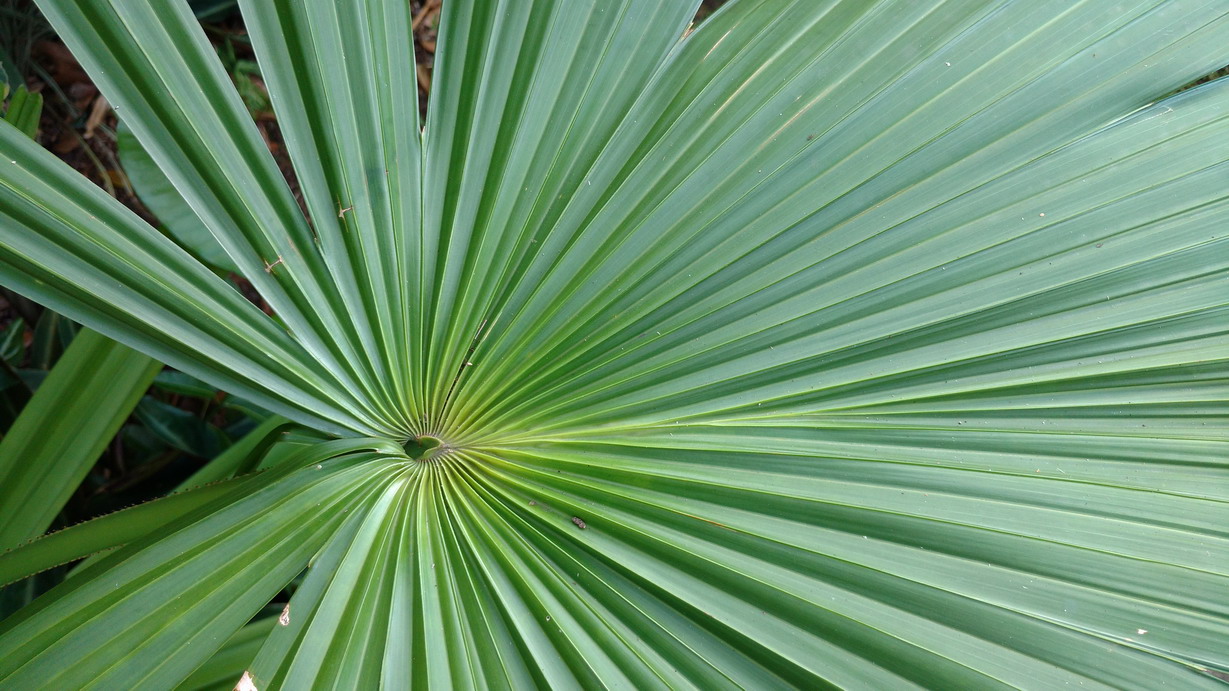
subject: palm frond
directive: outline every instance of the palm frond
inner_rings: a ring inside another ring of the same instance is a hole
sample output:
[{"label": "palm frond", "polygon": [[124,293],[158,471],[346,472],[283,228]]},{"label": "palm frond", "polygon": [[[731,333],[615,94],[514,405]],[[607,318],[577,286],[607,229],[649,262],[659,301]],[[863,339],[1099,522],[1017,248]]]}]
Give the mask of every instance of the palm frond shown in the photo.
[{"label": "palm frond", "polygon": [[[447,1],[426,128],[420,131],[405,2],[242,3],[303,193],[301,213],[182,1],[171,12],[124,0],[46,0],[49,16],[159,166],[277,314],[270,318],[179,248],[0,125],[0,275],[6,283],[158,358],[321,431],[359,437],[309,447],[104,557],[0,626],[0,678],[10,684],[177,684],[203,663],[198,682],[255,650],[254,637],[272,627],[243,675],[257,686],[423,687],[856,688],[1181,684],[1214,687],[1227,672],[1227,427],[1229,84],[1223,79],[1153,102],[1229,61],[1229,13],[1221,2],[872,2],[737,0],[688,33],[695,5],[667,0]],[[243,627],[295,579],[280,618]]]}]

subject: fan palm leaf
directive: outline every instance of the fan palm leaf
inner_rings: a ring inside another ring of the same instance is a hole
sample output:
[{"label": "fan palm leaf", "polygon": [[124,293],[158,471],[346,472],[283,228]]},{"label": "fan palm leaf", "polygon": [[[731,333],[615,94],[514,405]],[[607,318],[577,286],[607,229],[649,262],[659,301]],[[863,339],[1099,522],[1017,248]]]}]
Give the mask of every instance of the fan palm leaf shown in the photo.
[{"label": "fan palm leaf", "polygon": [[[269,631],[254,660],[229,677],[256,686],[667,687],[1150,686],[1178,675],[1186,687],[1216,686],[1229,670],[1227,433],[1229,84],[1223,80],[1157,100],[1228,61],[1229,11],[1222,2],[871,2],[736,0],[689,33],[695,4],[668,0],[447,0],[426,123],[420,128],[407,2],[241,2],[302,195],[288,187],[185,2],[44,0],[43,9],[137,138],[270,308],[269,313],[17,132],[0,125],[0,276],[7,285],[156,358],[340,440],[302,449],[257,477],[211,493],[0,624],[0,679],[13,686],[173,685],[187,677],[211,679],[255,639]],[[248,621],[306,568],[276,623]]]}]

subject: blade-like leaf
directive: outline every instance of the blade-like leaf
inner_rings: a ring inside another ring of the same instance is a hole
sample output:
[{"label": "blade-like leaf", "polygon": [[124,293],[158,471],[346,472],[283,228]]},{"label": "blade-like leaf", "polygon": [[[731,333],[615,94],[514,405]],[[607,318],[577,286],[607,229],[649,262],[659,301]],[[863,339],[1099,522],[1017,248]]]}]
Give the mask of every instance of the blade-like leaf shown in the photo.
[{"label": "blade-like leaf", "polygon": [[255,657],[265,639],[277,624],[277,618],[272,616],[258,619],[248,624],[232,635],[218,652],[196,670],[176,688],[180,691],[208,691],[219,690],[226,691],[234,688],[236,682]]},{"label": "blade-like leaf", "polygon": [[[410,555],[397,548],[408,523],[399,509],[411,508],[419,495],[432,485],[433,467],[415,463],[416,471],[404,480],[387,486],[373,503],[364,521],[352,523],[346,531],[339,531],[317,557],[305,580],[283,612],[282,626],[274,631],[254,661],[250,674],[259,688],[274,686],[291,688],[310,683],[326,669],[327,676],[348,679],[356,687],[379,685],[384,651],[383,638],[390,634],[388,616],[393,597],[390,586],[391,567]],[[359,660],[346,669],[346,656]],[[338,634],[338,626],[353,630]],[[409,655],[408,645],[400,654]]]},{"label": "blade-like leaf", "polygon": [[352,403],[379,417],[378,430],[384,433],[398,428],[383,403],[385,372],[374,347],[367,312],[346,287],[352,283],[354,267],[328,262],[325,219],[305,219],[213,49],[186,2],[172,2],[160,7],[120,0],[56,0],[39,6],[147,151],[301,345],[348,391],[366,392]]},{"label": "blade-like leaf", "polygon": [[421,433],[421,404],[408,388],[412,380],[409,341],[418,324],[411,324],[411,307],[416,299],[414,275],[421,260],[420,159],[417,94],[408,3],[389,0],[363,0],[345,3],[303,3],[286,0],[274,2],[243,2],[244,14],[295,170],[321,256],[353,316],[369,317],[373,341],[366,345],[380,376],[380,401],[390,404],[381,412],[410,434]]},{"label": "blade-like leaf", "polygon": [[157,217],[163,229],[196,258],[209,265],[227,271],[238,271],[231,259],[149,155],[142,147],[130,130],[121,122],[116,131],[116,149],[125,173],[142,204]]},{"label": "blade-like leaf", "polygon": [[125,544],[148,534],[211,501],[234,491],[234,485],[242,483],[242,479],[228,483],[216,483],[134,506],[56,531],[0,554],[0,584],[6,584],[53,567]]},{"label": "blade-like leaf", "polygon": [[87,180],[9,126],[0,123],[0,160],[7,160],[0,184],[0,275],[9,284],[50,307],[177,368],[208,379],[225,389],[243,394],[288,416],[329,429],[370,429],[367,424],[338,408],[351,398],[315,364],[278,323],[261,312],[233,288]]},{"label": "blade-like leaf", "polygon": [[[36,137],[43,104],[42,94],[29,92],[25,85],[20,85],[7,96],[9,103],[2,118],[32,139]],[[1,85],[6,91],[9,85]],[[0,95],[2,101],[4,95]]]},{"label": "blade-like leaf", "polygon": [[[768,3],[740,3],[699,30],[667,63],[594,168],[592,189],[581,189],[498,321],[507,324],[470,359],[489,368],[479,383],[459,393],[459,415],[482,421],[492,414],[576,396],[578,382],[621,382],[658,367],[657,353],[675,346],[693,370],[723,333],[745,337],[734,350],[748,356],[738,371],[762,371],[809,390],[815,383],[774,368],[793,356],[762,330],[779,323],[819,331],[812,315],[827,307],[851,328],[872,303],[883,319],[897,318],[878,308],[884,293],[869,295],[874,288],[916,290],[906,279],[928,268],[956,282],[944,266],[966,255],[1014,254],[1009,239],[1044,229],[1076,241],[1050,209],[1020,193],[1013,227],[1000,226],[994,237],[973,221],[1007,206],[984,186],[1148,102],[1140,93],[1159,95],[1208,69],[1229,21],[1222,7],[1212,4],[1141,3],[1130,13],[1093,2],[1056,15],[1032,4],[997,6],[911,4],[908,12],[892,12],[893,3],[797,3],[787,12]],[[964,204],[960,196],[980,187],[982,205]],[[1027,285],[1013,286],[1003,265],[1003,289],[1031,294]],[[773,395],[746,385],[747,397],[758,403]],[[633,414],[606,404],[607,412],[628,420]],[[893,259],[906,249],[919,265]],[[1036,18],[1052,17],[1042,32]],[[952,307],[970,313],[980,304]],[[756,312],[759,321],[738,319]]]},{"label": "blade-like leaf", "polygon": [[526,266],[546,248],[551,229],[574,194],[594,190],[590,169],[661,60],[680,39],[699,2],[664,0],[593,1],[536,3],[453,1],[445,3],[440,53],[426,131],[424,222],[427,226],[422,268],[421,348],[428,359],[419,368],[434,413],[431,430],[441,434],[457,380],[495,369],[482,361],[474,371],[469,351],[484,337],[507,329],[503,316],[507,292],[526,281]]},{"label": "blade-like leaf", "polygon": [[[131,542],[0,624],[0,681],[11,686],[71,687],[143,684],[165,687],[179,682],[214,652],[303,567],[325,540],[352,516],[360,518],[371,495],[390,481],[389,468],[405,464],[361,449],[374,447],[384,454],[397,449],[383,442],[328,443],[302,453],[296,462],[267,473],[191,513],[155,534]],[[75,664],[61,664],[70,655]]]},{"label": "blade-like leaf", "polygon": [[[278,441],[291,425],[278,416],[273,416],[259,425],[178,485],[168,501],[164,499],[139,505],[80,524],[62,532],[77,531],[81,536],[55,534],[31,545],[30,550],[42,542],[54,540],[64,548],[53,553],[59,560],[44,559],[40,568],[94,553],[73,567],[70,576],[76,576],[107,555],[100,551],[124,544],[138,537],[160,529],[172,520],[195,508],[223,481],[274,465],[267,456],[280,446],[291,446]],[[294,462],[299,446],[279,454],[284,462]],[[14,553],[13,558],[25,563],[26,557]],[[0,561],[2,565],[8,555],[1,555]],[[37,548],[52,551],[46,545]]]},{"label": "blade-like leaf", "polygon": [[162,364],[88,329],[80,332],[53,368],[0,443],[0,549],[9,548],[45,532],[140,399]]}]

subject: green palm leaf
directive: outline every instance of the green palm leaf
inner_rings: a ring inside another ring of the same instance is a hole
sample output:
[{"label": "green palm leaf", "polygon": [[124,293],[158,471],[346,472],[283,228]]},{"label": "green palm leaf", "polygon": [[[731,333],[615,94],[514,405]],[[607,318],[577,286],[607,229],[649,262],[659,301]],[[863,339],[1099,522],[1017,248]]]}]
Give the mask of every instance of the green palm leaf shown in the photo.
[{"label": "green palm leaf", "polygon": [[[109,335],[305,425],[350,438],[302,450],[260,475],[179,499],[169,525],[107,555],[0,626],[0,677],[10,684],[165,685],[216,679],[227,666],[257,687],[813,687],[1154,686],[1178,676],[1185,687],[1214,686],[1229,673],[1227,432],[1226,227],[1229,217],[1229,82],[1216,82],[1153,102],[1229,60],[1229,13],[1221,2],[840,2],[737,0],[688,34],[694,6],[669,0],[447,1],[426,128],[419,130],[406,2],[241,3],[303,193],[301,214],[184,3],[166,11],[126,0],[46,0],[46,12],[156,163],[276,314],[268,317],[186,253],[0,125],[0,275],[6,283]],[[271,602],[283,612],[248,665],[267,618],[243,626]]]}]

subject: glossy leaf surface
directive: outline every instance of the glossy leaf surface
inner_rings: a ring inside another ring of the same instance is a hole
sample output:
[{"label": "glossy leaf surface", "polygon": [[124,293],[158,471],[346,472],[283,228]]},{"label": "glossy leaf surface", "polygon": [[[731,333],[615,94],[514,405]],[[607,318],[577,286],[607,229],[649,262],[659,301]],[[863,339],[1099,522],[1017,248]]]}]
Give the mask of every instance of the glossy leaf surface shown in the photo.
[{"label": "glossy leaf surface", "polygon": [[104,558],[0,626],[1,679],[174,684],[212,656],[293,579],[295,592],[244,674],[257,688],[356,687],[978,688],[1000,686],[1215,686],[1229,669],[1227,435],[1229,84],[1223,80],[1153,102],[1229,60],[1229,12],[1222,2],[844,2],[736,0],[688,34],[694,6],[670,0],[446,1],[426,126],[419,130],[406,2],[241,2],[304,197],[302,215],[184,3],[165,11],[127,0],[48,0],[41,4],[149,154],[277,315],[264,314],[183,251],[8,131],[0,128],[0,276],[10,285],[191,374],[325,433],[378,439],[303,450],[210,504]]}]

